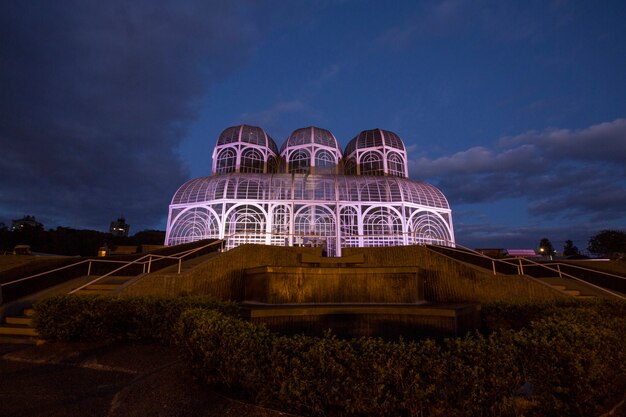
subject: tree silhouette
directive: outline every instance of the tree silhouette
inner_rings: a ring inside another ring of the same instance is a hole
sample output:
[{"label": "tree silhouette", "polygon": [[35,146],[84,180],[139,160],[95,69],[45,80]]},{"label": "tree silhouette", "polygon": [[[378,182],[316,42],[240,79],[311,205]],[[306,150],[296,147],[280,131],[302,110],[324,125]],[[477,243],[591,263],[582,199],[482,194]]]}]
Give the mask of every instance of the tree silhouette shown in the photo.
[{"label": "tree silhouette", "polygon": [[570,256],[579,255],[580,253],[578,248],[574,245],[572,240],[566,240],[565,243],[563,250],[563,255],[566,256]]},{"label": "tree silhouette", "polygon": [[589,252],[599,255],[610,255],[621,252],[626,252],[626,233],[615,230],[603,230],[590,238],[588,246]]},{"label": "tree silhouette", "polygon": [[542,255],[550,257],[554,255],[555,251],[553,246],[549,239],[545,238],[541,238],[539,245],[539,251]]}]

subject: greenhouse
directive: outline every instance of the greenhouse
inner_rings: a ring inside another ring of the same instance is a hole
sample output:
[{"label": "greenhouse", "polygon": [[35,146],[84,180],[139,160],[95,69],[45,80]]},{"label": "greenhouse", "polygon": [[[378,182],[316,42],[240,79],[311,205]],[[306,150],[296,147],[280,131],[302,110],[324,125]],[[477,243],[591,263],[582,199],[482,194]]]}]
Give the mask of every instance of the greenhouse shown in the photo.
[{"label": "greenhouse", "polygon": [[421,244],[451,245],[454,241],[451,211],[445,196],[433,185],[408,179],[407,151],[401,139],[395,133],[379,129],[363,131],[348,143],[345,152],[341,152],[336,139],[328,130],[315,127],[297,129],[289,136],[279,151],[273,139],[258,127],[242,125],[228,128],[219,135],[213,154],[212,176],[189,180],[178,189],[170,203],[165,244],[171,245],[212,238],[225,239],[227,250],[243,243],[298,246],[322,246],[330,256],[341,256],[341,248]]}]

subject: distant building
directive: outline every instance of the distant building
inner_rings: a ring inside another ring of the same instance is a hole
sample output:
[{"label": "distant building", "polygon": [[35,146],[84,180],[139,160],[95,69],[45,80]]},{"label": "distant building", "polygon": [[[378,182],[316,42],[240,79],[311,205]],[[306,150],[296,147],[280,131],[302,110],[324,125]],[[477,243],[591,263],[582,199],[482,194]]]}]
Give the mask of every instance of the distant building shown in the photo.
[{"label": "distant building", "polygon": [[116,220],[117,221],[112,221],[110,225],[109,232],[110,233],[115,236],[120,236],[127,237],[129,233],[130,225],[126,223],[125,218],[121,217]]},{"label": "distant building", "polygon": [[12,225],[11,230],[14,231],[21,230],[27,228],[43,228],[43,224],[35,220],[35,216],[25,215],[22,219],[12,220]]}]

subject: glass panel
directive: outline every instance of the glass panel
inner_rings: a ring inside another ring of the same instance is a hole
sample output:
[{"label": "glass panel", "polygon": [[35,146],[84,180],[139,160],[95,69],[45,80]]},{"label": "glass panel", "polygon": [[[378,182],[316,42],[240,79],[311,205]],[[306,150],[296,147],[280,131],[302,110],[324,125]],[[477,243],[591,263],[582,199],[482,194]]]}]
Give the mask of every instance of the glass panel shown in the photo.
[{"label": "glass panel", "polygon": [[361,175],[375,175],[380,176],[384,175],[384,165],[382,155],[377,152],[372,151],[364,153],[361,157],[360,162],[361,167],[360,172]]},{"label": "glass panel", "polygon": [[293,151],[289,157],[289,173],[309,173],[310,161],[310,156],[308,151],[303,149]]},{"label": "glass panel", "polygon": [[236,168],[236,153],[234,148],[228,148],[223,150],[218,154],[217,161],[216,173],[219,174],[227,173],[231,172],[235,172]]},{"label": "glass panel", "polygon": [[264,173],[264,161],[263,156],[259,150],[253,149],[245,149],[242,154],[240,168],[240,172],[245,173]]}]

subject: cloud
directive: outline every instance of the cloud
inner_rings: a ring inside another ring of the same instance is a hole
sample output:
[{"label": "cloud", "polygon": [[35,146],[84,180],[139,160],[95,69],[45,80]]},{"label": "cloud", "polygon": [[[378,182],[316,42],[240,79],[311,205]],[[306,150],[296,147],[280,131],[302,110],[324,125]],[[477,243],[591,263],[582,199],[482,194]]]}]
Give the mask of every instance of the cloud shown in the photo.
[{"label": "cloud", "polygon": [[540,239],[548,236],[557,251],[561,251],[566,240],[573,240],[575,245],[582,251],[586,249],[589,238],[601,230],[601,226],[587,223],[579,224],[574,231],[570,226],[542,224],[513,227],[506,225],[491,223],[482,223],[478,224],[455,224],[455,233],[457,237],[462,236],[462,244],[471,248],[494,248],[517,249],[530,249],[537,248]]},{"label": "cloud", "polygon": [[174,1],[113,1],[106,2],[78,1],[51,2],[41,1],[0,3],[0,148],[2,152],[0,159],[0,216],[6,219],[27,214],[37,215],[47,227],[54,224],[101,229],[122,213],[137,228],[157,226],[166,215],[167,205],[174,191],[186,179],[187,174],[175,150],[186,133],[185,126],[195,118],[200,100],[212,85],[230,74],[246,62],[259,32],[254,14],[237,2],[188,2],[183,6]]},{"label": "cloud", "polygon": [[626,119],[618,119],[614,121],[602,123],[581,130],[555,129],[550,129],[543,132],[530,132],[513,137],[501,139],[500,144],[505,147],[520,144],[527,144],[541,149],[549,156],[555,158],[567,158],[584,162],[597,161],[609,162],[623,166],[624,158],[626,154]]},{"label": "cloud", "polygon": [[626,154],[626,119],[618,119],[611,122],[602,123],[578,130],[556,129],[547,129],[541,132],[529,132],[508,138],[503,138],[491,149],[484,147],[476,147],[447,156],[433,159],[423,156],[409,162],[412,178],[430,180],[442,189],[452,204],[485,203],[509,199],[523,199],[527,204],[527,211],[531,216],[586,219],[593,222],[610,221],[626,218],[626,168],[623,161]]}]

